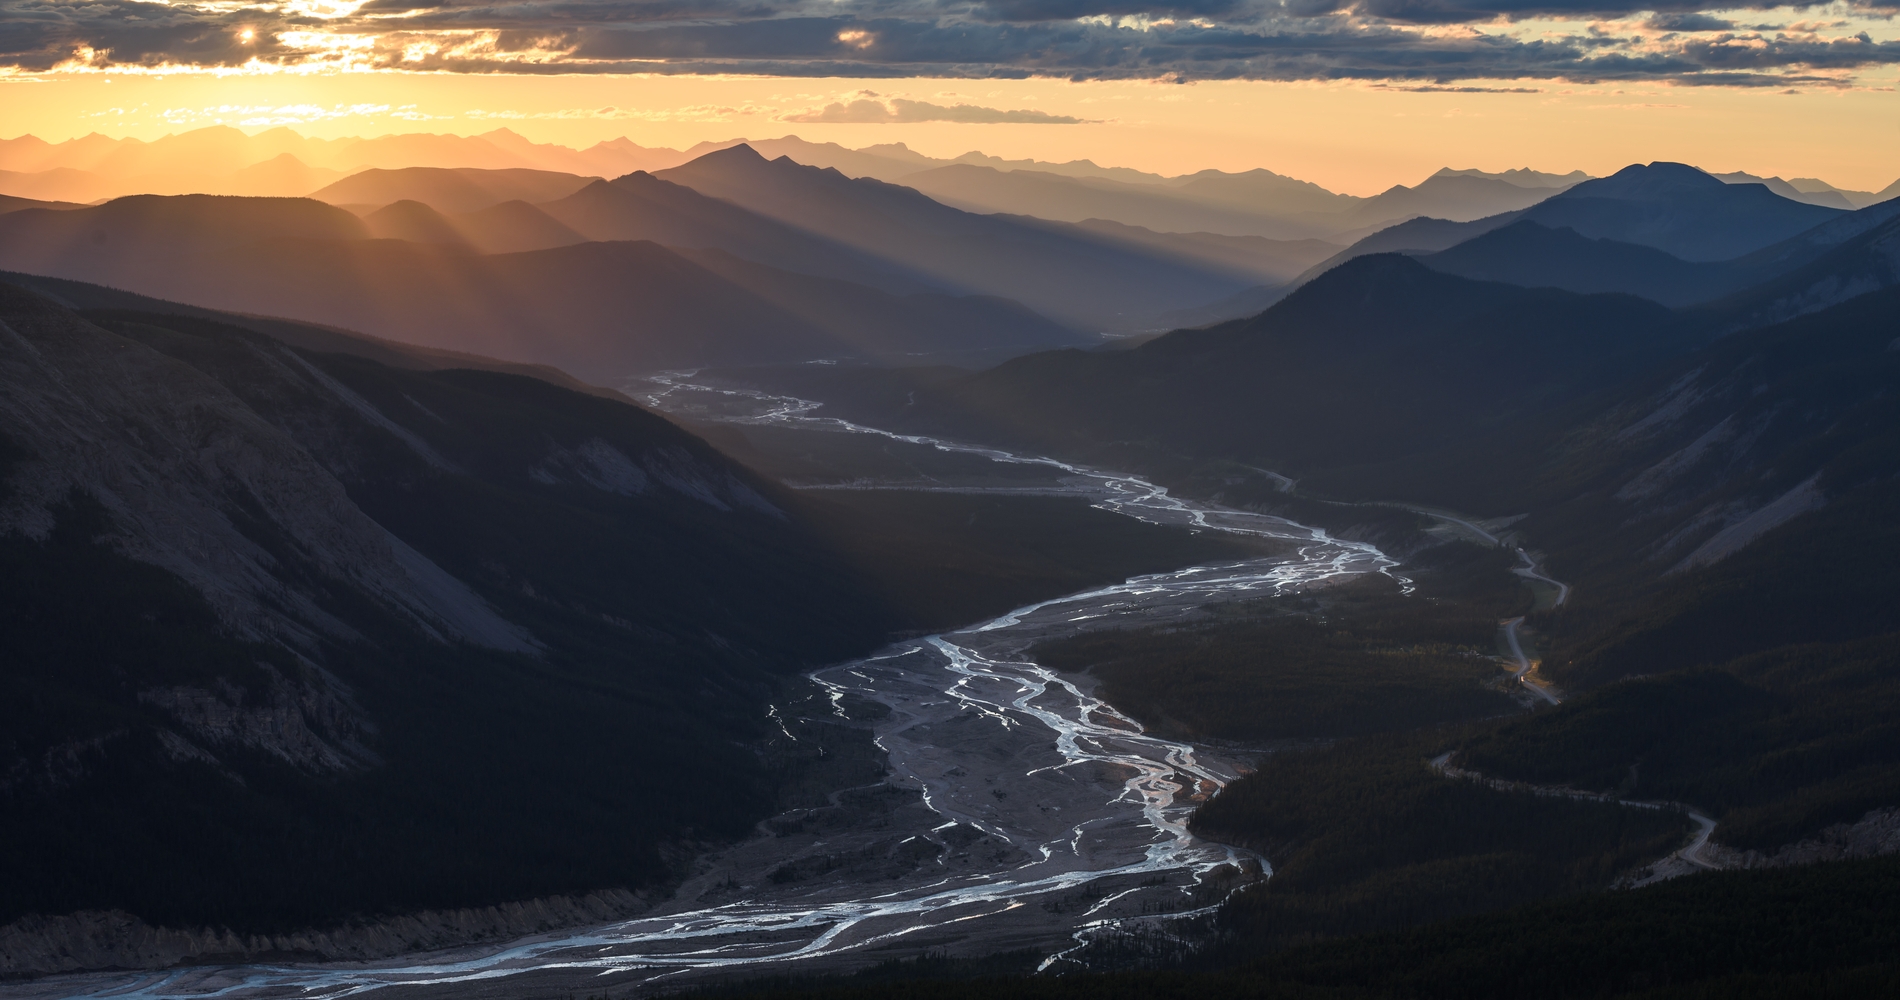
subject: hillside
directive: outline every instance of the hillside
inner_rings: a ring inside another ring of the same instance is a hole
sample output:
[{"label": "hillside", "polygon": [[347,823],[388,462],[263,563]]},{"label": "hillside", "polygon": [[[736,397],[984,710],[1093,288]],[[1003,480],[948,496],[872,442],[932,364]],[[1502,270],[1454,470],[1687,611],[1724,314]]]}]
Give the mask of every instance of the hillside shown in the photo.
[{"label": "hillside", "polygon": [[[273,929],[422,908],[468,906],[666,881],[668,843],[741,834],[775,799],[772,766],[744,746],[763,733],[764,703],[789,672],[874,641],[889,620],[769,486],[677,428],[635,407],[516,376],[474,371],[402,371],[357,358],[299,352],[242,329],[165,314],[106,312],[84,318],[14,286],[0,286],[0,407],[5,407],[5,644],[0,661],[7,706],[4,915],[123,909],[155,923]],[[588,791],[644,783],[650,761],[685,748],[724,775],[716,794],[676,794],[661,803]]]}]

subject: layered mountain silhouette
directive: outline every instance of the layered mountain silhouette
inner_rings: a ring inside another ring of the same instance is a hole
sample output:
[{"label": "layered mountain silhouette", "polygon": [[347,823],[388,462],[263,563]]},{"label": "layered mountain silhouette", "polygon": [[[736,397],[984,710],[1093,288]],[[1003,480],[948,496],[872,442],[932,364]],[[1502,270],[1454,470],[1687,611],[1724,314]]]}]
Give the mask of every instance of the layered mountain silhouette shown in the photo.
[{"label": "layered mountain silhouette", "polygon": [[798,164],[786,158],[768,161],[742,144],[704,156],[688,164],[655,175],[951,283],[957,290],[1012,298],[1053,319],[1088,330],[1129,329],[1160,312],[1204,303],[1239,290],[1231,280],[1077,230],[1068,233],[1016,220],[972,214],[939,203],[912,189]]},{"label": "layered mountain silhouette", "polygon": [[[1379,252],[1436,253],[1473,241],[1475,248],[1445,259],[1446,269],[1474,275],[1514,273],[1523,282],[1582,290],[1622,290],[1677,303],[1691,302],[1762,280],[1777,266],[1771,258],[1787,258],[1778,266],[1789,267],[1807,243],[1831,244],[1845,238],[1844,230],[1886,218],[1877,205],[1856,223],[1855,214],[1788,200],[1757,184],[1727,184],[1692,167],[1668,162],[1626,167],[1611,177],[1588,181],[1526,209],[1466,222],[1421,217],[1372,234],[1306,272],[1297,280],[1304,281],[1357,256]],[[1538,238],[1533,229],[1516,229],[1510,237],[1480,238],[1521,221],[1547,231],[1565,230],[1600,244],[1590,247],[1549,237],[1539,250],[1526,241]],[[1733,262],[1730,278],[1717,280],[1713,269],[1679,265]],[[1674,264],[1618,246],[1657,249],[1676,259]],[[1508,245],[1526,259],[1492,261]],[[1643,261],[1653,261],[1660,270],[1645,277]],[[1609,277],[1619,270],[1630,277],[1622,285]],[[1572,263],[1589,271],[1589,276],[1568,273]]]},{"label": "layered mountain silhouette", "polygon": [[1027,169],[1004,171],[972,164],[959,164],[903,175],[896,182],[921,192],[942,203],[971,212],[1021,215],[1066,222],[1100,219],[1170,233],[1203,231],[1238,236],[1259,236],[1277,239],[1301,239],[1323,234],[1326,228],[1304,224],[1252,205],[1221,204],[1196,200],[1181,189],[1155,184],[1133,184],[1093,178],[1078,178]]},{"label": "layered mountain silhouette", "polygon": [[[554,365],[589,379],[612,379],[655,368],[845,357],[898,357],[943,353],[968,355],[1077,342],[1077,335],[1011,302],[922,292],[904,295],[762,266],[743,267],[716,257],[725,275],[653,242],[590,242],[531,252],[487,255],[472,249],[481,231],[415,202],[394,204],[364,219],[314,200],[134,197],[71,212],[30,210],[0,216],[0,266],[25,272],[99,282],[169,299],[334,324],[413,343]],[[861,275],[853,251],[840,251],[838,269]],[[511,222],[539,221],[539,210],[519,205]],[[794,239],[798,235],[778,225],[772,232]],[[807,237],[793,246],[821,246]],[[695,203],[712,201],[686,191]]]},{"label": "layered mountain silhouette", "polygon": [[337,205],[385,206],[398,201],[415,201],[447,213],[471,212],[509,201],[545,202],[567,197],[597,179],[559,172],[522,169],[492,169],[412,167],[399,169],[367,169],[308,194],[313,199]]},{"label": "layered mountain silhouette", "polygon": [[1698,169],[1681,164],[1661,162],[1627,167],[1609,177],[1585,182],[1527,211],[1523,218],[1554,228],[1566,227],[1592,238],[1606,238],[1656,247],[1691,261],[1725,260],[1768,246],[1832,219],[1842,212],[1784,199],[1758,184],[1725,184]]},{"label": "layered mountain silhouette", "polygon": [[1148,183],[1128,183],[1096,178],[1079,178],[1026,169],[1003,171],[968,163],[902,175],[897,182],[921,191],[942,202],[972,211],[1026,215],[1061,221],[1104,219],[1166,232],[1208,232],[1287,239],[1325,237],[1422,215],[1465,221],[1527,207],[1562,191],[1568,184],[1524,186],[1493,176],[1441,171],[1414,187],[1396,186],[1370,199],[1342,196],[1267,171],[1233,174],[1210,172]]},{"label": "layered mountain silhouette", "polygon": [[592,240],[649,240],[672,246],[721,249],[764,264],[809,274],[851,280],[892,291],[948,290],[953,283],[820,233],[785,222],[750,208],[641,171],[612,180],[594,182],[565,198],[538,206],[552,219]]},{"label": "layered mountain silhouette", "polygon": [[302,196],[365,168],[400,169],[412,168],[505,170],[525,169],[585,176],[614,176],[635,170],[675,165],[691,157],[669,149],[647,149],[621,137],[580,150],[532,142],[503,127],[478,136],[404,134],[367,138],[317,139],[280,127],[250,135],[229,126],[210,126],[147,141],[94,134],[53,144],[30,135],[0,141],[0,194],[90,202],[133,194],[205,193],[248,196]]},{"label": "layered mountain silhouette", "polygon": [[1729,261],[1690,262],[1654,248],[1604,239],[1592,240],[1569,229],[1551,229],[1526,219],[1418,259],[1435,269],[1472,278],[1587,292],[1626,292],[1675,307],[1732,298],[1716,305],[1718,310],[1744,311],[1745,317],[1730,322],[1753,326],[1816,310],[1895,283],[1890,246],[1900,201],[1874,206],[1828,222],[1795,237]]},{"label": "layered mountain silhouette", "polygon": [[1436,270],[1478,280],[1499,281],[1529,287],[1553,287],[1581,293],[1622,292],[1638,295],[1666,305],[1681,306],[1716,298],[1746,286],[1750,275],[1721,263],[1689,262],[1656,248],[1582,236],[1572,229],[1552,229],[1526,219],[1417,259]]}]

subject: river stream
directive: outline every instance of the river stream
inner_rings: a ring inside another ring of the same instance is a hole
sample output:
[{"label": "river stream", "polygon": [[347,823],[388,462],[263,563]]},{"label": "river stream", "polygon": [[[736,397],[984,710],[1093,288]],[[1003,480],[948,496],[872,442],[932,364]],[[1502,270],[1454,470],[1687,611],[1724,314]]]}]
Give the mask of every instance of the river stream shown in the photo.
[{"label": "river stream", "polygon": [[855,791],[897,804],[866,812],[863,828],[824,826],[761,837],[711,858],[674,899],[637,919],[516,942],[372,963],[245,964],[42,980],[25,988],[29,996],[299,998],[327,1000],[380,990],[447,996],[614,992],[687,983],[708,973],[831,971],[893,955],[934,951],[968,955],[1035,947],[1045,968],[1086,968],[1091,941],[1105,931],[1206,911],[1229,888],[1264,868],[1259,858],[1193,837],[1185,827],[1192,808],[1245,770],[1218,750],[1160,738],[1093,694],[1089,678],[1058,674],[1029,660],[1024,652],[1041,640],[1091,629],[1156,625],[1201,616],[1209,603],[1278,594],[1350,575],[1393,572],[1396,563],[1376,548],[1273,516],[1198,504],[1138,477],[1092,470],[1046,458],[881,431],[817,415],[818,403],[670,375],[634,387],[654,407],[695,418],[828,434],[867,435],[989,463],[1047,473],[1032,489],[1081,496],[1103,509],[1152,523],[1279,540],[1285,555],[1192,566],[1038,603],[958,631],[923,637],[812,674],[836,716],[869,722],[890,770],[879,788]]}]

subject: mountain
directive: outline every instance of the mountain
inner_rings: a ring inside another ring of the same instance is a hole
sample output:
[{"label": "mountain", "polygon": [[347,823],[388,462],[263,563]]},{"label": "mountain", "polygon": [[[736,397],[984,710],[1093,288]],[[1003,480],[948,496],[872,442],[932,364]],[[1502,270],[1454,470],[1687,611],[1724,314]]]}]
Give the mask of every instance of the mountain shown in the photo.
[{"label": "mountain", "polygon": [[1077,178],[1027,169],[1007,171],[969,164],[957,164],[903,175],[897,183],[924,193],[938,202],[971,212],[1013,214],[1066,222],[1101,219],[1168,233],[1209,232],[1234,236],[1257,236],[1278,239],[1302,239],[1317,234],[1321,228],[1297,224],[1271,215],[1255,214],[1229,206],[1201,202],[1165,186]]},{"label": "mountain", "polygon": [[1757,184],[1726,184],[1707,174],[1683,164],[1660,162],[1626,167],[1610,177],[1585,182],[1532,208],[1522,217],[1552,228],[1572,228],[1582,235],[1656,247],[1692,262],[1732,259],[1796,235],[1844,213],[1788,200]]},{"label": "mountain", "polygon": [[1580,293],[1619,292],[1637,295],[1672,307],[1705,301],[1739,290],[1749,282],[1747,274],[1721,263],[1691,263],[1654,248],[1607,240],[1592,240],[1569,229],[1553,229],[1525,220],[1486,233],[1447,249],[1416,258],[1431,269],[1476,280],[1504,282],[1527,287],[1552,287]]},{"label": "mountain", "polygon": [[[1830,221],[1853,227],[1855,214],[1789,201],[1756,184],[1728,185],[1694,168],[1672,163],[1628,166],[1611,177],[1587,181],[1525,209],[1465,222],[1421,217],[1370,235],[1304,273],[1297,281],[1304,282],[1345,261],[1373,252],[1439,252],[1523,219],[1551,230],[1568,229],[1584,237],[1659,249],[1687,262],[1705,262],[1740,258],[1784,243],[1792,247],[1803,232],[1830,233]],[[1757,261],[1744,268],[1744,282],[1763,277]],[[1878,209],[1864,219],[1885,218]],[[1552,271],[1539,281],[1552,281]]]},{"label": "mountain", "polygon": [[1717,179],[1730,184],[1761,184],[1777,195],[1791,200],[1819,206],[1851,211],[1865,206],[1873,196],[1871,192],[1847,192],[1813,179],[1788,181],[1778,177],[1762,177],[1744,172],[1717,173],[1709,172]]},{"label": "mountain", "polygon": [[453,222],[430,206],[417,201],[404,200],[394,202],[363,216],[363,222],[373,238],[468,247],[469,243]]},{"label": "mountain", "polygon": [[362,216],[372,237],[461,247],[485,253],[505,253],[553,248],[587,242],[587,238],[564,225],[538,207],[516,199],[474,211],[449,215],[421,202],[402,199]]},{"label": "mountain", "polygon": [[1127,183],[1098,178],[1080,178],[1027,169],[1003,171],[966,163],[903,174],[898,181],[944,203],[971,211],[1020,214],[1061,221],[1099,218],[1165,232],[1197,231],[1287,239],[1325,236],[1422,215],[1465,221],[1526,208],[1570,185],[1526,185],[1472,172],[1441,171],[1414,187],[1399,185],[1369,199],[1343,196],[1263,170],[1238,175],[1209,171],[1154,183]]},{"label": "mountain", "polygon": [[858,150],[849,149],[836,143],[812,143],[792,134],[778,139],[749,140],[735,139],[719,142],[703,142],[688,148],[677,161],[646,169],[656,170],[679,165],[709,153],[744,144],[770,159],[786,156],[801,164],[837,170],[849,177],[870,177],[887,181],[896,181],[905,176],[952,162],[915,153],[902,143],[880,145]]},{"label": "mountain", "polygon": [[[1759,326],[1821,311],[1874,291],[1900,284],[1900,202],[1885,210],[1879,205],[1861,212],[1885,211],[1887,221],[1848,238],[1802,265],[1787,269],[1786,262],[1797,255],[1788,252],[1777,256],[1780,266],[1770,271],[1771,277],[1729,297],[1709,303],[1705,312],[1728,330]],[[1811,254],[1815,248],[1812,243],[1799,249]],[[1759,263],[1745,259],[1740,265]]]},{"label": "mountain", "polygon": [[587,237],[564,224],[541,208],[521,200],[511,200],[454,217],[451,223],[460,235],[478,249],[489,254],[553,248],[587,241]]},{"label": "mountain", "polygon": [[91,173],[63,167],[37,172],[0,171],[0,192],[11,197],[50,201],[89,202],[116,192],[113,187]]},{"label": "mountain", "polygon": [[905,358],[921,354],[964,355],[1076,343],[1076,334],[1008,301],[940,295],[906,295],[760,266],[720,265],[746,281],[738,282],[652,242],[592,242],[527,252],[483,256],[469,248],[462,216],[447,217],[417,202],[397,203],[364,219],[314,200],[132,197],[72,212],[31,210],[0,216],[0,268],[95,282],[198,305],[333,324],[416,344],[554,366],[593,381],[611,381],[654,369],[836,358]]},{"label": "mountain", "polygon": [[[938,432],[1084,460],[1161,470],[1217,459],[1270,469],[1304,480],[1332,470],[1370,470],[1469,443],[1562,401],[1580,398],[1640,367],[1689,351],[1698,340],[1661,306],[1628,296],[1594,296],[1476,281],[1439,273],[1401,254],[1357,258],[1306,285],[1257,316],[1199,330],[1178,330],[1132,349],[1114,353],[1050,352],[1014,359],[985,372],[941,377],[810,373],[811,389],[845,416],[908,432]],[[902,382],[906,389],[856,397],[842,386]],[[909,404],[912,377],[925,380]]]},{"label": "mountain", "polygon": [[567,197],[597,179],[541,170],[411,167],[399,169],[367,169],[309,193],[310,198],[336,205],[382,206],[405,200],[419,202],[443,212],[457,213],[475,211],[507,201],[547,202]]},{"label": "mountain", "polygon": [[641,147],[625,137],[603,141],[585,149],[577,150],[551,143],[535,143],[506,128],[499,128],[474,137],[519,158],[528,166],[536,169],[590,176],[615,176],[637,170],[654,170],[676,165],[690,158],[674,149]]},{"label": "mountain", "polygon": [[1138,329],[1148,317],[1167,310],[1202,304],[1239,290],[1235,281],[1149,253],[1108,242],[1076,228],[1060,231],[1025,221],[967,213],[938,203],[911,189],[797,164],[786,158],[768,161],[744,145],[713,153],[656,175],[921,272],[963,291],[1014,299],[1057,321],[1088,330]]},{"label": "mountain", "polygon": [[1524,209],[1552,197],[1570,186],[1525,186],[1492,177],[1440,171],[1414,187],[1398,185],[1376,196],[1361,201],[1337,216],[1338,231],[1417,217],[1426,217],[1465,222]]},{"label": "mountain", "polygon": [[570,196],[538,206],[549,217],[592,240],[649,240],[671,246],[721,249],[764,264],[818,276],[840,278],[898,292],[946,288],[948,283],[824,236],[644,172],[636,172],[612,181],[595,181]]},{"label": "mountain", "polygon": [[1590,175],[1578,169],[1565,174],[1556,174],[1524,168],[1509,169],[1501,172],[1490,172],[1474,169],[1462,169],[1442,168],[1433,176],[1461,176],[1483,178],[1502,181],[1524,188],[1566,189],[1584,181],[1592,179]]},{"label": "mountain", "polygon": [[1415,255],[1446,250],[1523,218],[1525,213],[1514,212],[1474,221],[1462,222],[1426,217],[1415,218],[1380,230],[1364,237],[1307,269],[1294,279],[1292,284],[1301,285],[1350,260],[1371,254],[1396,252]]},{"label": "mountain", "polygon": [[344,171],[309,166],[290,153],[283,153],[276,157],[243,168],[235,172],[213,193],[259,197],[300,197],[342,179]]},{"label": "mountain", "polygon": [[1249,171],[1233,173],[1209,169],[1167,180],[1168,186],[1191,198],[1233,209],[1273,215],[1295,215],[1303,213],[1326,215],[1348,210],[1362,199],[1332,192],[1313,183],[1257,168]]},{"label": "mountain", "polygon": [[1077,226],[1102,237],[1169,254],[1211,269],[1224,270],[1269,284],[1286,284],[1315,263],[1339,251],[1339,245],[1316,239],[1276,240],[1250,236],[1233,236],[1204,232],[1160,232],[1102,219],[1084,219]]},{"label": "mountain", "polygon": [[[163,313],[70,310],[14,286],[0,286],[0,494],[5,497],[0,543],[0,683],[7,740],[0,744],[0,920],[229,928],[255,934],[326,925],[386,953],[418,940],[454,940],[453,919],[515,934],[532,931],[498,903],[583,920],[638,912],[675,877],[671,859],[689,844],[742,836],[777,807],[777,783],[808,765],[771,743],[767,709],[809,666],[876,644],[893,621],[779,492],[682,430],[635,406],[511,374],[396,369],[357,357],[300,351],[237,326]],[[722,777],[651,800],[600,791],[646,787],[653,761],[684,752]],[[441,920],[421,911],[477,908]],[[403,931],[379,920],[411,913]]]},{"label": "mountain", "polygon": [[1588,292],[1625,292],[1677,307],[1708,302],[1712,312],[1737,313],[1722,321],[1731,328],[1757,326],[1823,308],[1896,282],[1891,245],[1895,217],[1900,216],[1900,199],[1834,218],[1792,238],[1730,261],[1690,262],[1653,248],[1609,240],[1591,240],[1566,229],[1551,229],[1525,219],[1418,259],[1435,269],[1477,279]]},{"label": "mountain", "polygon": [[349,212],[309,199],[246,198],[191,195],[183,196],[130,196],[89,208],[61,211],[31,209],[0,216],[0,268],[105,282],[161,295],[204,254],[227,251],[252,243],[274,239],[361,240],[370,237],[366,224]]},{"label": "mountain", "polygon": [[0,141],[0,170],[20,174],[0,184],[5,193],[88,201],[134,194],[204,193],[257,196],[300,196],[364,168],[523,169],[605,177],[675,165],[687,159],[675,150],[644,148],[622,137],[581,150],[531,142],[504,127],[475,137],[415,133],[369,138],[315,139],[279,126],[251,136],[228,126],[211,126],[147,141],[94,134],[60,143],[48,143],[31,136]]},{"label": "mountain", "polygon": [[0,214],[31,208],[54,210],[85,207],[75,203],[47,201],[4,195],[0,195]]},{"label": "mountain", "polygon": [[923,171],[960,164],[971,165],[1003,172],[1026,170],[1077,178],[1093,178],[1137,184],[1166,184],[1169,178],[1124,167],[1102,167],[1087,159],[1059,162],[1030,159],[1007,159],[973,151],[948,159],[927,156],[911,149],[903,142],[878,144],[854,150],[835,143],[813,143],[794,135],[771,139],[735,139],[695,144],[674,162],[640,169],[661,169],[744,143],[770,160],[786,155],[799,164],[836,169],[850,178],[869,177],[892,182]]}]

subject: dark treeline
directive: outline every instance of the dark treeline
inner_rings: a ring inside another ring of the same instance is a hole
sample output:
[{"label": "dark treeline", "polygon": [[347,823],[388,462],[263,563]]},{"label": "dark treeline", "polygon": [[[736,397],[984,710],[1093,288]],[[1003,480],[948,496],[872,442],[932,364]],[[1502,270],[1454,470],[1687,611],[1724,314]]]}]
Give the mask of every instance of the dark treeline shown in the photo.
[{"label": "dark treeline", "polygon": [[1231,953],[1237,964],[1220,970],[996,978],[994,966],[936,961],[873,968],[856,977],[751,983],[697,993],[723,997],[769,996],[783,1000],[1214,1000],[1514,1000],[1527,997],[1571,998],[1624,997],[1646,1000],[1757,1000],[1891,996],[1900,985],[1900,860],[1888,858],[1790,869],[1708,873],[1637,890],[1592,893],[1399,931],[1349,937],[1285,949],[1266,957]]}]

